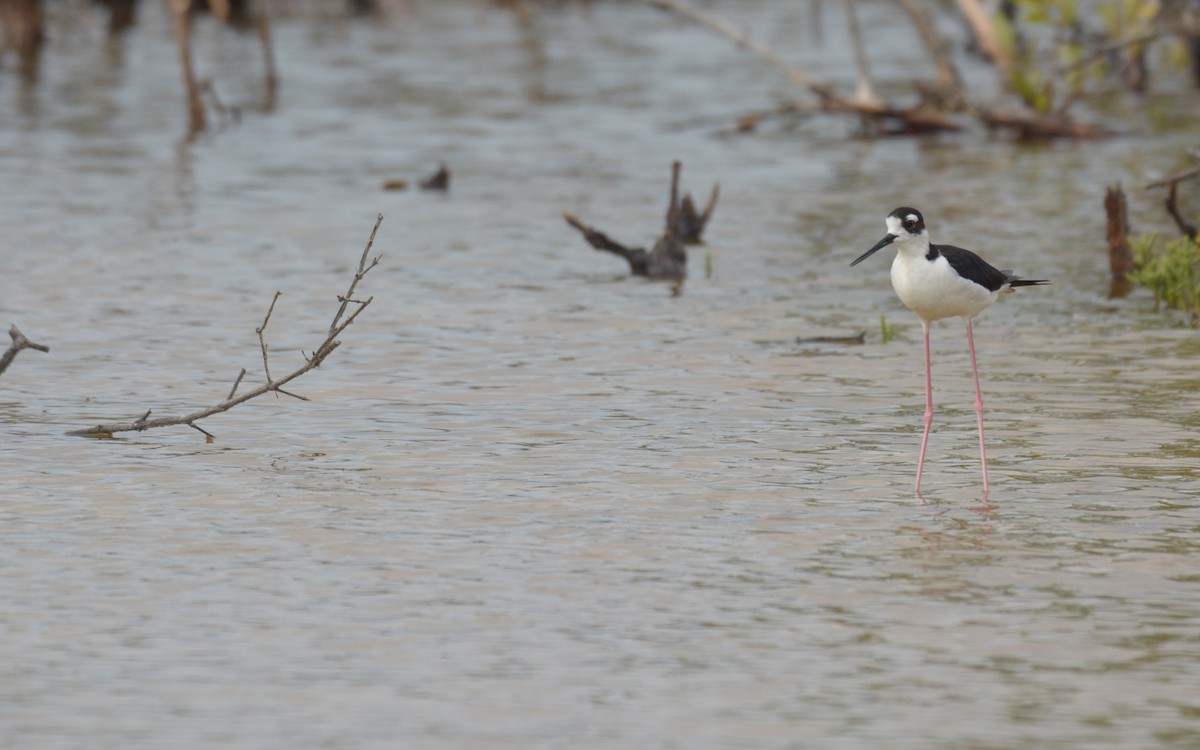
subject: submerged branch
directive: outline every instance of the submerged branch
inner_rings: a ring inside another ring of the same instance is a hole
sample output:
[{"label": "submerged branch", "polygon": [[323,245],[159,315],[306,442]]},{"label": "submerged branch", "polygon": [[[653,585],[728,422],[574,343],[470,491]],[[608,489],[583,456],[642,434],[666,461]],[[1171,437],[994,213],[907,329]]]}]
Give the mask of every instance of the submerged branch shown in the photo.
[{"label": "submerged branch", "polygon": [[[368,257],[377,231],[384,217],[380,214],[371,233],[370,240],[363,252],[356,272],[347,292],[339,296],[340,306],[333,319],[326,337],[301,366],[278,378],[272,378],[265,372],[267,382],[240,395],[235,395],[245,373],[243,368],[226,399],[214,405],[180,416],[173,416],[150,419],[149,409],[139,419],[132,421],[101,424],[67,433],[72,435],[99,438],[111,437],[116,432],[137,431],[169,426],[187,425],[203,433],[211,443],[213,435],[194,424],[202,419],[227,411],[240,404],[270,392],[280,393],[301,399],[305,398],[283,389],[285,385],[322,364],[341,343],[337,338],[373,300],[373,296],[361,301],[350,299],[353,291],[362,278],[379,263],[381,256],[375,256],[368,265]],[[262,326],[258,329],[264,361],[264,371],[267,367],[267,347],[261,336],[279,295],[275,294]],[[357,308],[343,320],[343,316],[349,304],[356,304]]]},{"label": "submerged branch", "polygon": [[0,357],[0,374],[6,371],[19,352],[25,349],[32,349],[43,352],[49,352],[49,348],[44,345],[33,342],[26,338],[14,324],[8,332],[13,342],[9,347]]}]

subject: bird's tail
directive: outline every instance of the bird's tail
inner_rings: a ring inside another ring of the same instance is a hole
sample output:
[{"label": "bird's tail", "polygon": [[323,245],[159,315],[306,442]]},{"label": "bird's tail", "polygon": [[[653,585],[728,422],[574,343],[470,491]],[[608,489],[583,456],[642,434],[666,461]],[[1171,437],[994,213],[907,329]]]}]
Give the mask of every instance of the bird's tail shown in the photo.
[{"label": "bird's tail", "polygon": [[1047,280],[1024,279],[1014,275],[1011,270],[1003,270],[1002,272],[1009,287],[1014,287],[1038,285],[1042,285],[1052,283]]}]

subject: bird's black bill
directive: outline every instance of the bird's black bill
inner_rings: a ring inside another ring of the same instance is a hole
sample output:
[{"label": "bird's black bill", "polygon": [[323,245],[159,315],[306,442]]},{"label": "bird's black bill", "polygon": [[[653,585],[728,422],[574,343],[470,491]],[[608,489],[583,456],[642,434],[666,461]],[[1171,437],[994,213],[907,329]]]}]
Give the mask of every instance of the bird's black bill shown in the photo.
[{"label": "bird's black bill", "polygon": [[852,262],[850,266],[856,265],[870,256],[879,250],[894,242],[897,238],[897,236],[890,233],[886,235],[874,246]]}]

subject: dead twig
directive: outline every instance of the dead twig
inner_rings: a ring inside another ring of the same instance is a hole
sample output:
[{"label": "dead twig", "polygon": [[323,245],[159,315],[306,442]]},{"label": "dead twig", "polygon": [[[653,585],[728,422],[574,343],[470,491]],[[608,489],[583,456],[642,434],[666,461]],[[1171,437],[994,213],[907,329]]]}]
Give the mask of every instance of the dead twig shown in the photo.
[{"label": "dead twig", "polygon": [[282,294],[282,291],[276,291],[268,310],[260,327],[256,328],[256,333],[260,342],[260,346],[264,368],[264,375],[269,383],[271,379],[268,358],[268,348],[263,335],[277,301]]},{"label": "dead twig", "polygon": [[49,348],[44,345],[33,342],[26,338],[16,326],[12,325],[9,331],[12,342],[8,349],[0,356],[0,374],[6,371],[19,352],[25,349],[32,349],[43,352],[49,352]]},{"label": "dead twig", "polygon": [[[281,393],[303,400],[307,399],[284,389],[285,385],[322,364],[342,343],[337,337],[372,303],[373,296],[361,301],[352,299],[353,291],[362,278],[380,262],[381,256],[376,256],[367,263],[376,233],[383,219],[381,213],[377,218],[368,243],[361,256],[357,270],[347,292],[339,296],[340,306],[332,321],[325,339],[305,360],[303,365],[280,377],[274,379],[264,372],[267,382],[240,395],[235,395],[245,373],[243,368],[226,399],[212,406],[180,416],[159,417],[151,419],[149,410],[137,420],[127,422],[105,423],[67,433],[72,435],[97,438],[112,437],[116,432],[138,431],[169,426],[186,425],[202,432],[210,443],[215,437],[195,423],[200,420],[227,411],[240,404],[269,392]],[[260,331],[265,328],[278,295],[273,299]],[[357,308],[343,318],[349,304],[356,304]],[[262,347],[265,369],[267,346],[263,343]]]},{"label": "dead twig", "polygon": [[[1168,186],[1199,176],[1200,176],[1200,165],[1197,165],[1160,179],[1152,181],[1145,186],[1146,189]],[[1195,155],[1200,157],[1200,153]]]},{"label": "dead twig", "polygon": [[1177,202],[1177,192],[1179,183],[1175,182],[1170,185],[1168,196],[1165,202],[1165,206],[1168,213],[1175,222],[1181,233],[1194,240],[1199,237],[1197,226],[1193,223],[1183,218],[1178,209]]},{"label": "dead twig", "polygon": [[1193,239],[1200,240],[1200,228],[1195,224],[1185,219],[1180,213],[1177,203],[1177,194],[1179,184],[1190,179],[1200,176],[1200,166],[1194,166],[1169,176],[1151,182],[1146,185],[1146,189],[1168,186],[1168,195],[1164,204],[1167,212],[1175,222],[1181,233]]}]

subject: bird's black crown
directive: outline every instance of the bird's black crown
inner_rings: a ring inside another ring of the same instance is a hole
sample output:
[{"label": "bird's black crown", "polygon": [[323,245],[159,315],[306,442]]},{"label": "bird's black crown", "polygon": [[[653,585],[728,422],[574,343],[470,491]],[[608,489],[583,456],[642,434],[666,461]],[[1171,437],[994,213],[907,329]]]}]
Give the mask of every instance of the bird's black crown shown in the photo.
[{"label": "bird's black crown", "polygon": [[900,221],[905,230],[914,235],[920,235],[925,229],[925,225],[922,214],[916,208],[906,207],[899,207],[892,211],[888,216],[896,218]]}]

